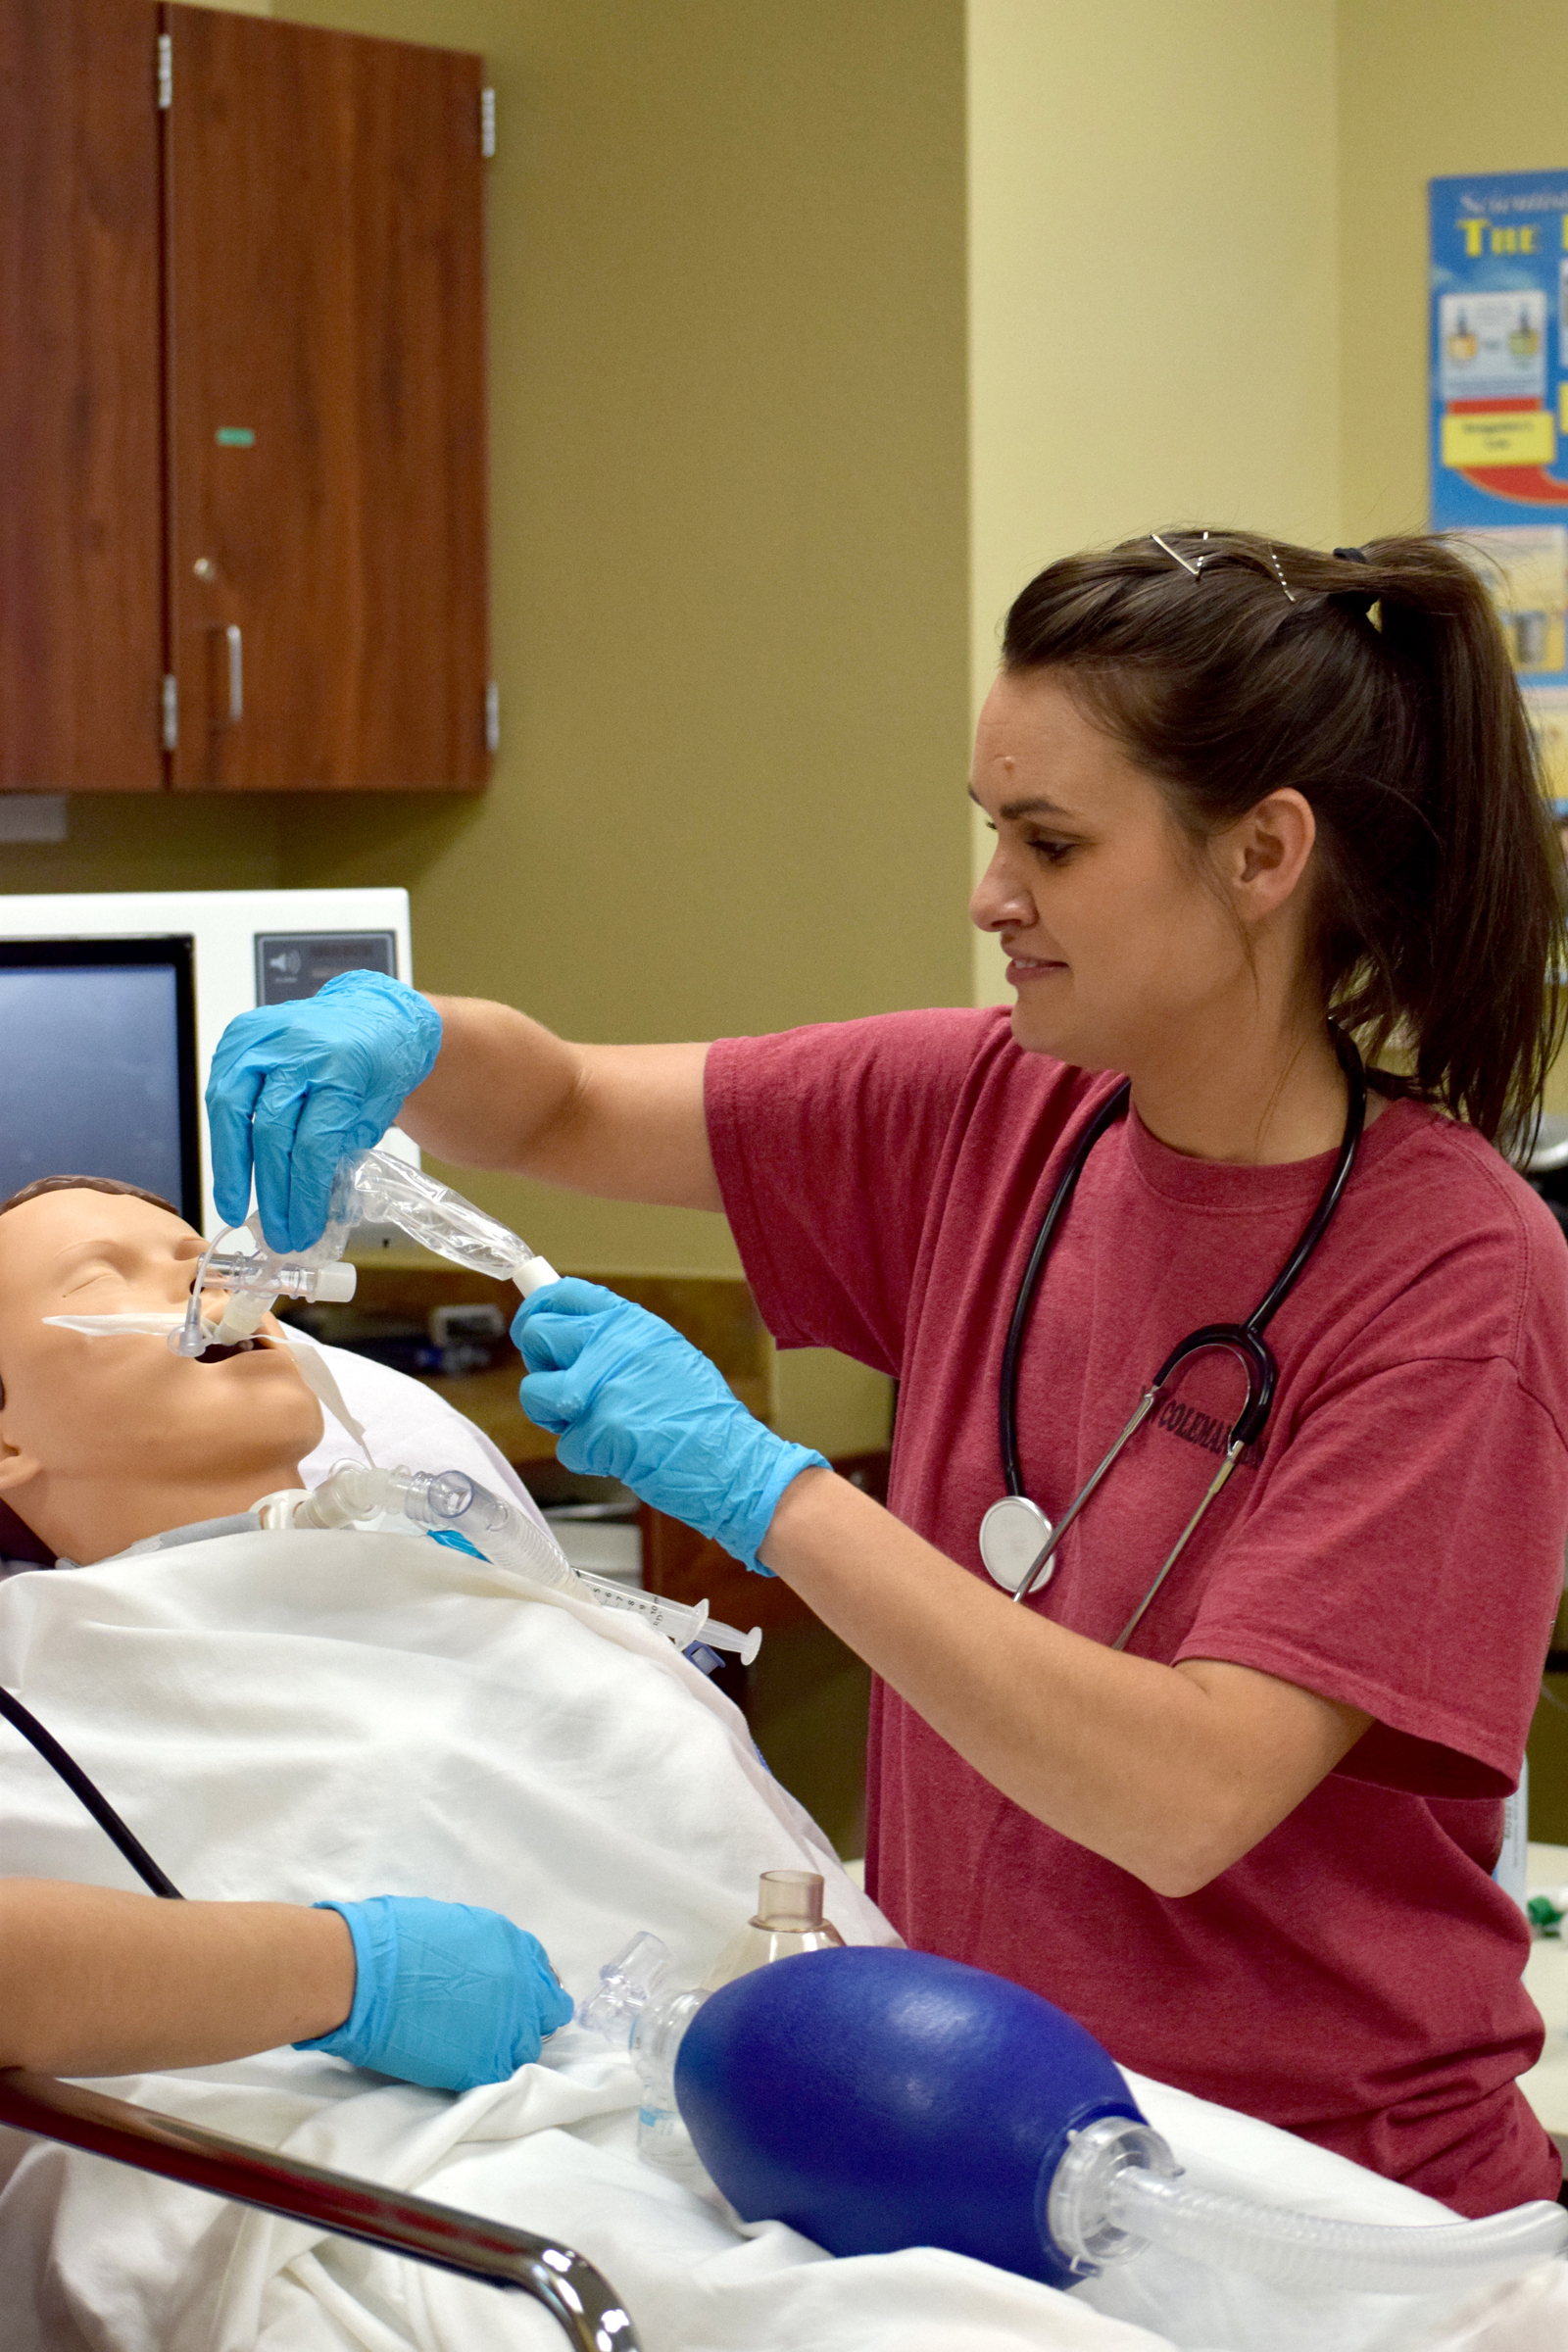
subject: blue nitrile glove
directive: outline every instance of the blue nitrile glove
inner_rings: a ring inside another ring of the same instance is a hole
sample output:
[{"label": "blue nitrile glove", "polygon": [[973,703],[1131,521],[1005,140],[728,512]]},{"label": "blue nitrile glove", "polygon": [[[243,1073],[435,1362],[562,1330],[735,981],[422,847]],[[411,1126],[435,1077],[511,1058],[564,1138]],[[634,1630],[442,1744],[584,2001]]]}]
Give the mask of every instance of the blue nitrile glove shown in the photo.
[{"label": "blue nitrile glove", "polygon": [[569,2022],[574,2004],[561,1986],[538,1940],[492,1910],[417,1897],[385,1897],[317,1904],[339,1912],[351,1929],[357,1969],[354,2002],[348,2019],[331,2034],[293,2046],[327,2052],[365,2068],[426,2086],[461,2091],[509,2079],[520,2066],[539,2057],[543,2036]]},{"label": "blue nitrile glove", "polygon": [[332,1176],[342,1157],[376,1144],[436,1061],[442,1039],[441,1019],[427,1000],[411,988],[376,972],[353,971],[337,975],[313,997],[237,1015],[227,1026],[215,1053],[207,1092],[217,1208],[227,1223],[239,1225],[248,1215],[253,1160],[263,1234],[273,1250],[305,1250],[318,1241],[326,1223]]},{"label": "blue nitrile glove", "polygon": [[784,1490],[806,1467],[828,1465],[818,1452],[781,1439],[759,1422],[735,1396],[714,1365],[662,1319],[595,1284],[570,1279],[544,1286],[524,1302],[511,1330],[529,1369],[518,1394],[529,1419],[560,1437],[559,1458],[571,1471],[620,1480],[648,1503],[717,1541],[749,1569],[768,1575],[756,1556]]}]

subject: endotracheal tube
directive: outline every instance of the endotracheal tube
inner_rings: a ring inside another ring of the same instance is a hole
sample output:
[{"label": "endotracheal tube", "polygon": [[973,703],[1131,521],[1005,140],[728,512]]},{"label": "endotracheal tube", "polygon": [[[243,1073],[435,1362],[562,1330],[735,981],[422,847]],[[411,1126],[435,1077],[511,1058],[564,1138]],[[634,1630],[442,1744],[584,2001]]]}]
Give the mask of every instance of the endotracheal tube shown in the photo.
[{"label": "endotracheal tube", "polygon": [[[514,1282],[523,1297],[559,1278],[553,1266],[514,1233],[449,1188],[377,1148],[344,1158],[334,1176],[327,1226],[315,1248],[286,1258],[266,1247],[258,1217],[219,1235],[199,1260],[183,1324],[168,1340],[173,1352],[196,1358],[212,1348],[238,1346],[250,1339],[278,1298],[339,1303],[354,1298],[356,1268],[339,1262],[355,1227],[364,1222],[391,1224],[440,1256],[473,1271]],[[216,1324],[204,1314],[204,1294],[215,1288],[228,1293],[227,1303]]]}]

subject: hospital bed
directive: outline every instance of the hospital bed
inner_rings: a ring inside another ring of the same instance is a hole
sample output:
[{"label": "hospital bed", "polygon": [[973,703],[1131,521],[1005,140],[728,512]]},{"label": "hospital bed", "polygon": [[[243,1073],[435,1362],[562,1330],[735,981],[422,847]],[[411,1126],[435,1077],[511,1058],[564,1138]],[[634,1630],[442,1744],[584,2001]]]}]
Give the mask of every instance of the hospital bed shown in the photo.
[{"label": "hospital bed", "polygon": [[[0,2126],[100,2155],[286,2219],[301,2220],[388,2252],[535,2299],[548,2310],[579,2352],[639,2352],[635,2328],[610,2283],[588,2259],[551,2238],[458,2212],[454,2208],[277,2153],[41,2074],[0,2070]],[[520,1483],[489,1442],[422,1386],[373,1363],[334,1358],[346,1367],[342,1384],[381,1461],[433,1451],[444,1462],[452,1455],[504,1490],[522,1494]],[[13,1567],[45,1564],[53,1555],[1,1505],[0,1547]],[[327,1459],[348,1450],[331,1426],[304,1474],[314,1484]]]},{"label": "hospital bed", "polygon": [[390,2191],[342,2173],[307,2164],[40,2074],[16,2070],[0,2073],[0,2125],[106,2157],[288,2219],[302,2220],[348,2238],[536,2299],[552,2314],[578,2352],[639,2352],[635,2329],[608,2281],[587,2259],[546,2237],[463,2214],[429,2200]]},{"label": "hospital bed", "polygon": [[[843,2352],[1010,2352],[1022,2341],[1073,2352],[1316,2352],[1328,2340],[1341,2352],[1537,2352],[1568,2324],[1568,2275],[1522,2279],[1486,2313],[1485,2336],[1422,2297],[1324,2309],[1238,2274],[1134,2261],[1066,2294],[972,2259],[925,2248],[839,2263],[777,2223],[739,2232],[716,2207],[637,2162],[632,2070],[575,2028],[546,2065],[452,2103],[401,2084],[336,2085],[289,2053],[123,2085],[140,2105],[36,2076],[0,2076],[0,2124],[37,2143],[19,2157],[15,2295],[42,2246],[50,2297],[65,2280],[99,2343],[150,2344],[142,2314],[221,2318],[233,2340],[341,2341],[333,2311],[365,2317],[365,2341],[392,2341],[374,2315],[396,2304],[399,2341],[424,2352],[510,2352],[555,2323],[594,2351],[779,2352],[830,2341]],[[770,1778],[712,1688],[634,1620],[606,1618],[584,1648],[571,1600],[545,1594],[525,1610],[452,1551],[378,1555],[368,1578],[332,1536],[239,1536],[220,1566],[192,1544],[136,1580],[109,1574],[79,1628],[68,1596],[98,1578],[40,1579],[9,1628],[17,1657],[38,1640],[56,1666],[39,1698],[70,1743],[90,1730],[116,1794],[156,1788],[157,1845],[178,1878],[210,1870],[209,1893],[314,1900],[314,1854],[330,1850],[334,1877],[360,1869],[462,1900],[473,1853],[502,1907],[528,1918],[547,1885],[567,1982],[585,1984],[634,1919],[701,1952],[760,1864],[830,1871],[830,1914],[853,1941],[876,1941],[879,1920]],[[1133,2077],[1133,2094],[1197,2184],[1348,2221],[1447,2222],[1442,2208],[1272,2128]],[[486,1484],[519,1490],[476,1430],[401,1374],[333,1353],[341,1382],[379,1461],[462,1466]],[[32,1875],[97,1877],[100,1834],[52,1779],[12,1761],[14,1862]],[[240,1715],[262,1696],[278,1714],[264,1788],[249,1750],[231,1768],[200,1698],[221,1687]],[[181,1744],[145,1759],[170,1723],[160,1680],[121,1673],[175,1630],[190,1646]],[[318,1772],[322,1721],[346,1753],[373,1758],[375,1800],[339,1824]],[[594,1692],[593,1738],[563,1780],[541,1760],[523,1838],[510,1790],[580,1722],[582,1692]],[[309,1697],[297,1687],[294,1619],[337,1630],[352,1605],[358,1643],[321,1642]],[[434,1641],[424,1599],[437,1590],[486,1618],[480,1643],[460,1612]],[[461,1725],[459,1783],[429,1783],[422,1759]],[[119,1693],[105,1724],[73,1712],[77,1693]],[[336,1432],[303,1469],[314,1484],[347,1448]],[[230,1882],[211,1827],[243,1840]],[[54,2352],[43,2305],[26,2352]],[[536,1697],[561,1688],[575,1694],[559,1718]],[[520,2215],[533,2231],[476,2218]],[[181,2201],[167,2180],[212,2192]],[[119,2160],[83,2168],[74,2149]]]}]

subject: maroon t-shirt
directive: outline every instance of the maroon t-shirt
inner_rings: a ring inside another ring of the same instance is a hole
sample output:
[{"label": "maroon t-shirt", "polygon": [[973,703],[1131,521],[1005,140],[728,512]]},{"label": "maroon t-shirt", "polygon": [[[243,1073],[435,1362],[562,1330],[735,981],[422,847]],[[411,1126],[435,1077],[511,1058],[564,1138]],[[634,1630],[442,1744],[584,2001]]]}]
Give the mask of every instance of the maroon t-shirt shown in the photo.
[{"label": "maroon t-shirt", "polygon": [[[1475,2215],[1558,2192],[1560,2163],[1514,2082],[1542,2048],[1543,2025],[1520,1981],[1529,1939],[1519,1911],[1493,1882],[1504,1794],[1515,1786],[1562,1577],[1568,1494],[1568,1249],[1545,1207],[1484,1140],[1435,1113],[1401,1102],[1373,1123],[1330,1232],[1269,1330],[1281,1380],[1264,1440],[1237,1470],[1132,1641],[1140,1655],[1237,1661],[1369,1712],[1373,1729],[1284,1823],[1199,1893],[1171,1899],[1037,1821],[992,1788],[885,1685],[873,1694],[869,1886],[907,1940],[1030,1984],[1082,2021],[1128,2066],[1282,2126]],[[1003,1011],[908,1013],[714,1046],[707,1069],[708,1127],[726,1207],[764,1318],[781,1345],[834,1347],[901,1382],[891,1493],[895,1514],[978,1576],[981,1513],[1004,1491],[996,1420],[1000,1350],[1026,1255],[1068,1152],[1114,1082],[1019,1051]],[[1327,1181],[1334,1155],[1264,1167],[1201,1162],[1166,1149],[1130,1116],[1096,1146],[1044,1273],[1023,1350],[1018,1422],[1026,1490],[1054,1518],[1094,1469],[1172,1345],[1198,1325],[1246,1318],[1267,1290]],[[1130,1616],[1208,1482],[1244,1391],[1239,1366],[1213,1353],[1193,1364],[1065,1540],[1053,1583],[1028,1605],[1106,1643]]]}]

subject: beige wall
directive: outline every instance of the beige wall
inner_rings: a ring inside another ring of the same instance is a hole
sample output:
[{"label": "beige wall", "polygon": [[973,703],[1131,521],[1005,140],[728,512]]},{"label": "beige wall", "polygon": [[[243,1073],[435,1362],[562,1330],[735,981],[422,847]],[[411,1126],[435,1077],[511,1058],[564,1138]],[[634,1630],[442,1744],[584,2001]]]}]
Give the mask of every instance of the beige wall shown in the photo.
[{"label": "beige wall", "polygon": [[[977,704],[994,674],[999,625],[1012,594],[1053,556],[1182,520],[1241,524],[1321,542],[1340,521],[1334,0],[969,0],[968,21],[972,691]],[[976,940],[974,987],[982,1003],[1002,996],[996,949]]]},{"label": "beige wall", "polygon": [[[498,89],[500,137],[490,195],[494,626],[504,746],[489,798],[461,806],[318,802],[283,812],[284,864],[302,881],[407,881],[423,984],[511,999],[575,1037],[626,1040],[746,1032],[965,996],[963,757],[966,719],[961,0],[277,0],[274,16],[482,50]],[[474,1188],[560,1259],[584,1267],[714,1271],[734,1262],[720,1220],[553,1199],[502,1180]]]}]

